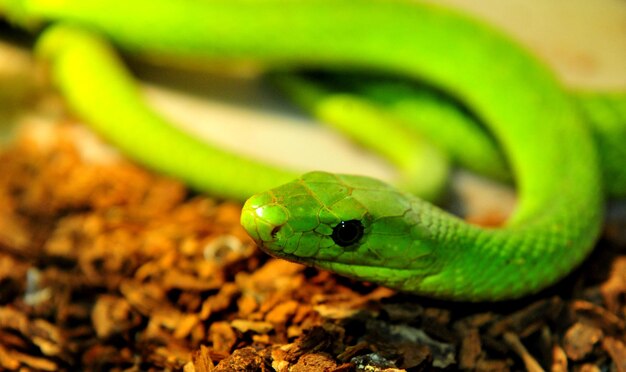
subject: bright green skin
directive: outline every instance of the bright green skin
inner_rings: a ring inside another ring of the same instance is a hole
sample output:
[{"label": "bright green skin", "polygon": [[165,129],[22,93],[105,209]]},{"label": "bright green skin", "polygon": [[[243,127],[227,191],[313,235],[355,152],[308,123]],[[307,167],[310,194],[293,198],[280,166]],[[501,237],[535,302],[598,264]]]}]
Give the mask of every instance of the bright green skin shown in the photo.
[{"label": "bright green skin", "polygon": [[[426,200],[437,201],[443,195],[448,178],[450,165],[447,157],[419,133],[410,129],[406,121],[368,100],[353,94],[345,94],[329,91],[322,86],[307,82],[293,75],[282,73],[271,77],[273,83],[281,88],[295,102],[308,111],[326,125],[330,126],[389,160],[399,171],[400,176],[393,185]],[[447,117],[458,115],[458,111],[444,105],[435,110],[439,113],[445,111],[452,114]],[[429,100],[422,100],[427,106]]]},{"label": "bright green skin", "polygon": [[[433,205],[384,183],[368,177],[313,172],[304,175],[297,180],[248,199],[242,211],[241,221],[248,232],[263,249],[275,256],[329,270],[347,276],[418,294],[448,299],[474,301],[510,299],[537,291],[563,276],[585,257],[590,248],[583,248],[580,238],[589,246],[594,243],[589,233],[590,226],[582,226],[583,221],[575,216],[556,216],[546,213],[537,220],[530,220],[498,229],[486,229],[470,225]],[[360,220],[365,228],[365,234],[358,244],[346,248],[335,244],[331,236],[334,227],[342,221]]]},{"label": "bright green skin", "polygon": [[626,168],[625,164],[626,154],[626,146],[622,145],[626,142],[626,92],[615,92],[606,93],[576,92],[575,99],[588,123],[590,123],[591,131],[597,145],[605,187],[609,196],[622,198],[626,197]]},{"label": "bright green skin", "polygon": [[[212,146],[176,129],[145,103],[132,77],[107,43],[94,35],[72,26],[63,25],[47,30],[37,44],[38,56],[50,62],[51,75],[74,110],[94,128],[132,157],[153,168],[183,180],[196,189],[224,197],[243,200],[257,191],[273,187],[296,178],[298,174],[292,171],[253,160]],[[331,99],[326,97],[324,104],[317,104],[318,117],[326,118],[339,129],[370,148],[375,147],[400,170],[397,185],[427,200],[437,200],[444,190],[448,175],[449,165],[446,157],[420,137],[409,133],[385,112],[363,102],[357,97],[334,95]],[[383,136],[396,145],[390,148],[379,140]],[[215,167],[207,168],[208,164],[220,164],[219,169]],[[251,182],[234,182],[235,179],[255,181]]]},{"label": "bright green skin", "polygon": [[[593,142],[571,100],[552,76],[540,63],[493,30],[443,9],[411,2],[363,0],[245,1],[176,2],[154,1],[47,1],[27,2],[3,0],[0,5],[17,19],[27,22],[31,19],[63,20],[101,32],[119,46],[141,53],[224,60],[251,60],[272,65],[373,69],[423,80],[453,94],[474,110],[484,121],[503,148],[516,179],[519,192],[519,207],[503,229],[484,229],[467,224],[433,206],[372,179],[314,173],[249,199],[242,214],[242,224],[264,249],[274,255],[328,269],[360,279],[375,281],[397,289],[439,297],[474,301],[513,298],[542,289],[573,269],[591,251],[601,223],[601,178]],[[98,97],[104,101],[119,93],[108,110],[80,105],[95,89],[91,81],[70,82],[83,74],[97,74],[108,67],[105,63],[90,71],[82,63],[74,62],[72,70],[60,66],[54,76],[80,114],[92,119],[98,114],[121,121],[98,125],[100,132],[141,160],[158,168],[163,161],[166,171],[199,178],[195,185],[219,194],[240,198],[258,185],[256,177],[282,182],[280,170],[268,176],[254,164],[236,163],[240,168],[232,171],[233,159],[222,162],[217,151],[207,150],[176,135],[148,113],[134,112],[138,94],[122,80],[95,79],[103,87],[114,86]],[[56,34],[87,41],[91,36],[73,27],[53,30],[40,46],[40,53],[62,65],[80,56],[62,58],[72,50]],[[343,219],[362,218],[367,234],[357,246],[339,249],[329,243],[329,229]],[[202,173],[210,173],[221,180],[211,181]],[[273,239],[270,232],[280,226],[280,232]],[[234,184],[239,191],[228,194]],[[206,171],[207,160],[214,161]],[[124,105],[128,98],[134,105]]]},{"label": "bright green skin", "polygon": [[[492,138],[486,133],[476,118],[460,109],[453,99],[444,93],[435,91],[431,88],[409,81],[387,76],[368,76],[343,72],[327,74],[321,81],[318,76],[302,73],[291,73],[280,76],[278,86],[293,100],[308,111],[318,116],[317,112],[329,102],[339,97],[361,100],[363,105],[382,108],[391,116],[402,122],[404,127],[411,129],[450,155],[453,160],[461,166],[497,180],[510,181],[510,175],[503,155]],[[622,198],[626,196],[626,168],[623,163],[626,158],[626,146],[621,145],[626,142],[626,92],[615,91],[603,92],[577,92],[571,93],[592,132],[599,153],[605,188],[610,197]],[[307,102],[298,99],[299,93],[309,91],[314,88],[324,93]]]},{"label": "bright green skin", "polygon": [[267,164],[216,148],[181,131],[153,111],[145,102],[134,80],[106,42],[90,33],[75,27],[63,25],[48,29],[37,43],[37,55],[43,59],[49,61],[50,74],[72,109],[93,128],[131,157],[154,169],[182,180],[194,188],[226,198],[241,200],[263,188],[273,187],[297,177],[298,173]]},{"label": "bright green skin", "polygon": [[[424,139],[451,157],[453,161],[462,167],[497,180],[511,182],[511,177],[503,155],[493,140],[470,114],[461,109],[450,97],[427,87],[396,77],[374,76],[340,73],[328,74],[321,79],[318,74],[312,75],[292,72],[270,77],[272,82],[289,98],[301,107],[324,122],[330,122],[342,110],[328,110],[329,103],[338,100],[359,100],[362,106],[382,110],[390,117],[401,123],[405,130]],[[318,91],[317,95],[306,94],[312,90]]]}]

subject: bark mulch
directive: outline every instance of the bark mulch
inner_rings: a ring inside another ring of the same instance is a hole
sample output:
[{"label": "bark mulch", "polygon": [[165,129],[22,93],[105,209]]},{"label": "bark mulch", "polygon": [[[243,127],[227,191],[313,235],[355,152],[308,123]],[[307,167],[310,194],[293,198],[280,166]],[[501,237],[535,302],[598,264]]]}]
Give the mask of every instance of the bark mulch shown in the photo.
[{"label": "bark mulch", "polygon": [[43,144],[33,135],[22,135],[0,154],[0,370],[74,370],[295,371],[417,371],[434,369],[495,371],[518,370],[626,371],[626,250],[621,236],[624,224],[610,224],[591,259],[558,285],[542,293],[518,301],[493,304],[472,304],[441,302],[404,294],[270,258],[258,251],[239,225],[239,205],[192,193],[176,181],[158,176],[124,161],[92,162],[69,140],[58,134]]}]

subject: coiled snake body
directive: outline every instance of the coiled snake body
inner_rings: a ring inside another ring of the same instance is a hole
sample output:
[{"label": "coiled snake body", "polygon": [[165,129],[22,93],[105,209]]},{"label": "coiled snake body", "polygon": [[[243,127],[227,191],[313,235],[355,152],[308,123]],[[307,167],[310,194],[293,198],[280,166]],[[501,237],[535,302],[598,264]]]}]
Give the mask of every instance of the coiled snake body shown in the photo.
[{"label": "coiled snake body", "polygon": [[[28,24],[38,20],[66,22],[47,31],[38,45],[38,54],[51,62],[53,76],[72,107],[108,139],[143,163],[183,179],[199,189],[225,197],[243,198],[266,188],[273,188],[249,198],[242,211],[242,224],[263,249],[276,256],[324,268],[359,279],[377,282],[397,289],[437,297],[474,301],[513,298],[540,290],[567,274],[589,254],[601,228],[603,191],[601,171],[592,135],[576,105],[550,72],[532,56],[495,31],[472,20],[439,7],[406,1],[353,0],[285,0],[137,1],[4,1],[0,4],[14,20]],[[471,225],[418,198],[371,178],[314,172],[278,186],[294,177],[294,173],[218,151],[178,133],[144,106],[129,77],[103,41],[91,31],[105,36],[121,48],[137,53],[223,60],[249,60],[270,66],[370,70],[426,81],[460,100],[482,119],[502,148],[514,176],[519,195],[516,212],[502,228],[482,228]]]}]

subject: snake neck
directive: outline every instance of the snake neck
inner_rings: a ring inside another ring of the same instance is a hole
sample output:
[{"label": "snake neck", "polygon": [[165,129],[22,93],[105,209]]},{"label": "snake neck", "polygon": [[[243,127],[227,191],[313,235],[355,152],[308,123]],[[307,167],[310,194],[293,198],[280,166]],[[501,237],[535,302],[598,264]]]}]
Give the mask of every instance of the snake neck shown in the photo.
[{"label": "snake neck", "polygon": [[[562,215],[557,218],[547,212],[543,217],[539,216],[533,221],[521,221],[497,228],[488,228],[472,225],[445,211],[415,197],[411,203],[412,211],[407,214],[407,222],[427,232],[423,237],[427,237],[426,243],[414,243],[408,250],[421,244],[435,247],[428,256],[427,269],[419,262],[414,265],[415,274],[401,285],[402,290],[439,298],[474,301],[509,299],[536,292],[565,275],[581,262],[593,247],[594,237],[587,234],[584,225],[588,222],[576,215]],[[393,280],[386,285],[394,286]],[[599,221],[602,216],[596,216]]]}]

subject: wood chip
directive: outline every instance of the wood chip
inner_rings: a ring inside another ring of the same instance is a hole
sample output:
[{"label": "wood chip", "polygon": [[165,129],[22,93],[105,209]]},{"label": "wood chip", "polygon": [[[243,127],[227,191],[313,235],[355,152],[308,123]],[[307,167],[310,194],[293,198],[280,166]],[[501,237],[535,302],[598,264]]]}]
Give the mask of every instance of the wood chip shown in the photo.
[{"label": "wood chip", "polygon": [[544,370],[539,364],[535,358],[528,352],[526,348],[515,334],[510,332],[504,333],[504,339],[507,343],[518,355],[523,361],[526,367],[527,371],[532,372],[543,372]]},{"label": "wood chip", "polygon": [[602,344],[603,348],[607,351],[611,358],[614,364],[616,371],[621,372],[626,372],[626,344],[622,341],[618,339],[611,337],[607,337],[602,340]]},{"label": "wood chip", "polygon": [[269,332],[275,328],[271,323],[267,322],[259,321],[251,321],[239,319],[235,319],[230,323],[232,327],[243,333],[250,331],[260,334],[264,334]]},{"label": "wood chip", "polygon": [[337,366],[337,364],[329,355],[317,353],[313,353],[309,354],[306,354],[299,358],[297,362],[288,370],[291,372],[308,372],[325,371],[329,371],[334,370]]},{"label": "wood chip", "polygon": [[233,354],[219,363],[213,371],[217,372],[246,371],[260,371],[264,363],[263,357],[252,347],[244,347],[233,352]]},{"label": "wood chip", "polygon": [[463,369],[475,369],[478,360],[482,353],[482,349],[479,332],[477,328],[472,328],[466,331],[465,330],[462,340],[461,347],[459,353],[459,367]]},{"label": "wood chip", "polygon": [[567,355],[563,349],[558,345],[554,345],[552,351],[552,362],[551,371],[556,372],[564,372],[568,371],[568,364]]},{"label": "wood chip", "polygon": [[216,322],[212,324],[209,329],[209,339],[212,344],[212,349],[217,352],[225,353],[226,354],[230,353],[238,338],[237,335],[229,323],[221,321],[223,322]]},{"label": "wood chip", "polygon": [[563,340],[563,348],[567,356],[574,361],[579,361],[585,359],[593,350],[595,345],[602,339],[603,333],[600,329],[581,323],[576,323],[568,329]]},{"label": "wood chip", "polygon": [[108,338],[115,334],[120,334],[139,324],[140,318],[132,313],[130,304],[125,299],[108,295],[104,295],[99,297],[95,304],[91,315],[94,328],[98,337],[104,339]]},{"label": "wood chip", "polygon": [[199,349],[194,352],[192,356],[193,370],[186,368],[184,372],[212,372],[214,369],[214,365],[209,350],[205,345],[201,345]]}]

